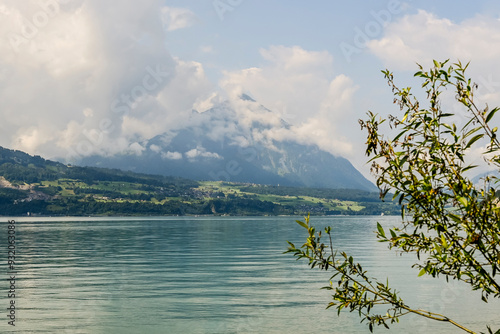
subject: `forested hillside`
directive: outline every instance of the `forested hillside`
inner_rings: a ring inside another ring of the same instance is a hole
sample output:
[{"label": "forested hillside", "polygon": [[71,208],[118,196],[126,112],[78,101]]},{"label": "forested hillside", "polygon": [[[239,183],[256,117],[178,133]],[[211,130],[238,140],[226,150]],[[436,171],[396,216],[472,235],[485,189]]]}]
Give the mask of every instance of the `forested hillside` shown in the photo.
[{"label": "forested hillside", "polygon": [[377,193],[356,190],[299,188],[210,181],[195,181],[181,178],[142,174],[114,169],[70,166],[17,151],[0,148],[0,215],[144,215],[301,215],[309,213],[322,215],[329,214],[396,214],[398,209],[395,205],[379,202]]}]

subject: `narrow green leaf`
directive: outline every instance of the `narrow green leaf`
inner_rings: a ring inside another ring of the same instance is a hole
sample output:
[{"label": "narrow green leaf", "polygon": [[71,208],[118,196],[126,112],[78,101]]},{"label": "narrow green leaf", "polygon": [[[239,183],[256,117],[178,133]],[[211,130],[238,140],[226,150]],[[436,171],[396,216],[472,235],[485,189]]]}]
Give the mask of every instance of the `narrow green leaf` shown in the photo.
[{"label": "narrow green leaf", "polygon": [[426,272],[425,268],[424,268],[419,272],[418,277],[423,276]]},{"label": "narrow green leaf", "polygon": [[307,229],[309,228],[304,222],[297,220],[295,221],[301,226]]},{"label": "narrow green leaf", "polygon": [[475,136],[467,143],[467,144],[465,148],[466,149],[470,148],[473,144],[484,136],[484,134],[479,134]]},{"label": "narrow green leaf", "polygon": [[487,116],[486,118],[486,122],[487,124],[499,109],[497,106],[496,108],[495,108],[492,110],[491,111]]},{"label": "narrow green leaf", "polygon": [[390,230],[390,231],[392,238],[396,238],[397,236],[395,232],[391,229]]},{"label": "narrow green leaf", "polygon": [[462,169],[462,172],[464,172],[471,169],[478,167],[478,165],[472,165],[468,166]]},{"label": "narrow green leaf", "polygon": [[452,113],[444,113],[439,116],[441,117],[448,117],[453,116],[456,114]]},{"label": "narrow green leaf", "polygon": [[475,128],[474,128],[467,132],[464,136],[464,138],[466,138],[473,134],[474,133],[482,129],[480,128],[482,127],[477,127]]},{"label": "narrow green leaf", "polygon": [[380,235],[385,239],[386,239],[385,233],[383,228],[380,224],[380,223],[377,222],[377,229]]}]

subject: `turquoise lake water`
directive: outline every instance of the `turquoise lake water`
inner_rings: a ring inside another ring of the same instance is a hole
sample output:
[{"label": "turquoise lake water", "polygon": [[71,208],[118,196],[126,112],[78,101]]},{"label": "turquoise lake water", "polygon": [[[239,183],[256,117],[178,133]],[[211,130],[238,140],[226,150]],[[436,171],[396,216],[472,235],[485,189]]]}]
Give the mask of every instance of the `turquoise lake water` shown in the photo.
[{"label": "turquoise lake water", "polygon": [[[3,320],[0,324],[0,333],[35,333],[312,333],[369,333],[368,328],[355,313],[343,312],[339,318],[335,309],[324,310],[330,299],[329,291],[319,289],[327,284],[331,273],[309,269],[305,261],[296,261],[291,254],[281,254],[287,249],[286,239],[299,244],[305,241],[305,230],[293,221],[299,217],[203,217],[193,218],[173,217],[149,218],[20,218],[17,222],[16,328],[7,324],[7,275],[4,269]],[[484,331],[486,322],[500,329],[500,304],[498,299],[487,304],[480,301],[480,294],[469,292],[465,285],[424,277],[417,278],[418,270],[410,268],[415,259],[410,255],[400,256],[376,240],[374,232],[377,220],[387,227],[398,223],[398,217],[313,217],[312,222],[319,226],[333,225],[334,247],[349,253],[373,275],[384,280],[388,276],[392,286],[397,288],[408,305],[444,314],[477,331]],[[374,333],[459,333],[454,327],[414,316],[407,316],[388,330],[376,328]],[[5,219],[3,233],[7,236]]]}]

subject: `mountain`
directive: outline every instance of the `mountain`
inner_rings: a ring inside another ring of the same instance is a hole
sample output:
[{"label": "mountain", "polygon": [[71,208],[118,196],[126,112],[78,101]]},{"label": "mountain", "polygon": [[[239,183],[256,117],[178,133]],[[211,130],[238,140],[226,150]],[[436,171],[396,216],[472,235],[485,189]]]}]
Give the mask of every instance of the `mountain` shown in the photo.
[{"label": "mountain", "polygon": [[320,149],[317,145],[300,143],[291,138],[290,125],[246,95],[243,95],[239,103],[235,105],[228,102],[220,103],[202,113],[193,111],[187,124],[164,133],[141,143],[143,150],[140,154],[122,154],[109,157],[95,156],[87,157],[76,163],[80,165],[125,169],[137,172],[181,177],[198,180],[214,180],[300,187],[308,187],[342,189],[340,188],[376,191],[376,187],[361,174],[347,159],[335,156]]}]

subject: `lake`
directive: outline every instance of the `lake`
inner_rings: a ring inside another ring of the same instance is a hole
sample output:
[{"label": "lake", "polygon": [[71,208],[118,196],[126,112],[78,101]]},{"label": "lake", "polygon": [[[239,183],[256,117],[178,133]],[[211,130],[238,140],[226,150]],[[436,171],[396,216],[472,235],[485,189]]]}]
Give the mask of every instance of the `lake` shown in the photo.
[{"label": "lake", "polygon": [[[306,231],[294,222],[297,217],[149,217],[145,218],[18,218],[16,229],[17,246],[16,315],[15,333],[296,333],[369,333],[367,325],[361,323],[356,313],[343,312],[338,317],[336,309],[324,310],[330,299],[329,291],[319,289],[327,285],[331,273],[308,269],[306,261],[296,261],[291,254],[282,254],[287,248],[286,239],[301,245],[305,241]],[[392,286],[397,288],[408,305],[444,314],[474,330],[485,331],[484,322],[500,328],[500,302],[486,304],[480,301],[480,294],[469,292],[465,285],[417,276],[418,270],[410,268],[415,258],[410,255],[401,256],[387,249],[387,245],[377,242],[374,232],[377,220],[386,227],[397,224],[399,217],[312,217],[312,223],[318,226],[333,226],[334,248],[351,253],[371,274],[384,280],[388,276]],[[405,316],[387,332],[384,328],[375,328],[375,332],[404,333],[458,333],[453,326],[414,316]],[[7,322],[8,298],[3,298],[4,319],[0,325],[0,332],[7,333],[13,329]],[[3,231],[6,236],[6,218]],[[3,280],[8,278],[5,270]],[[9,287],[4,283],[4,292]]]}]

